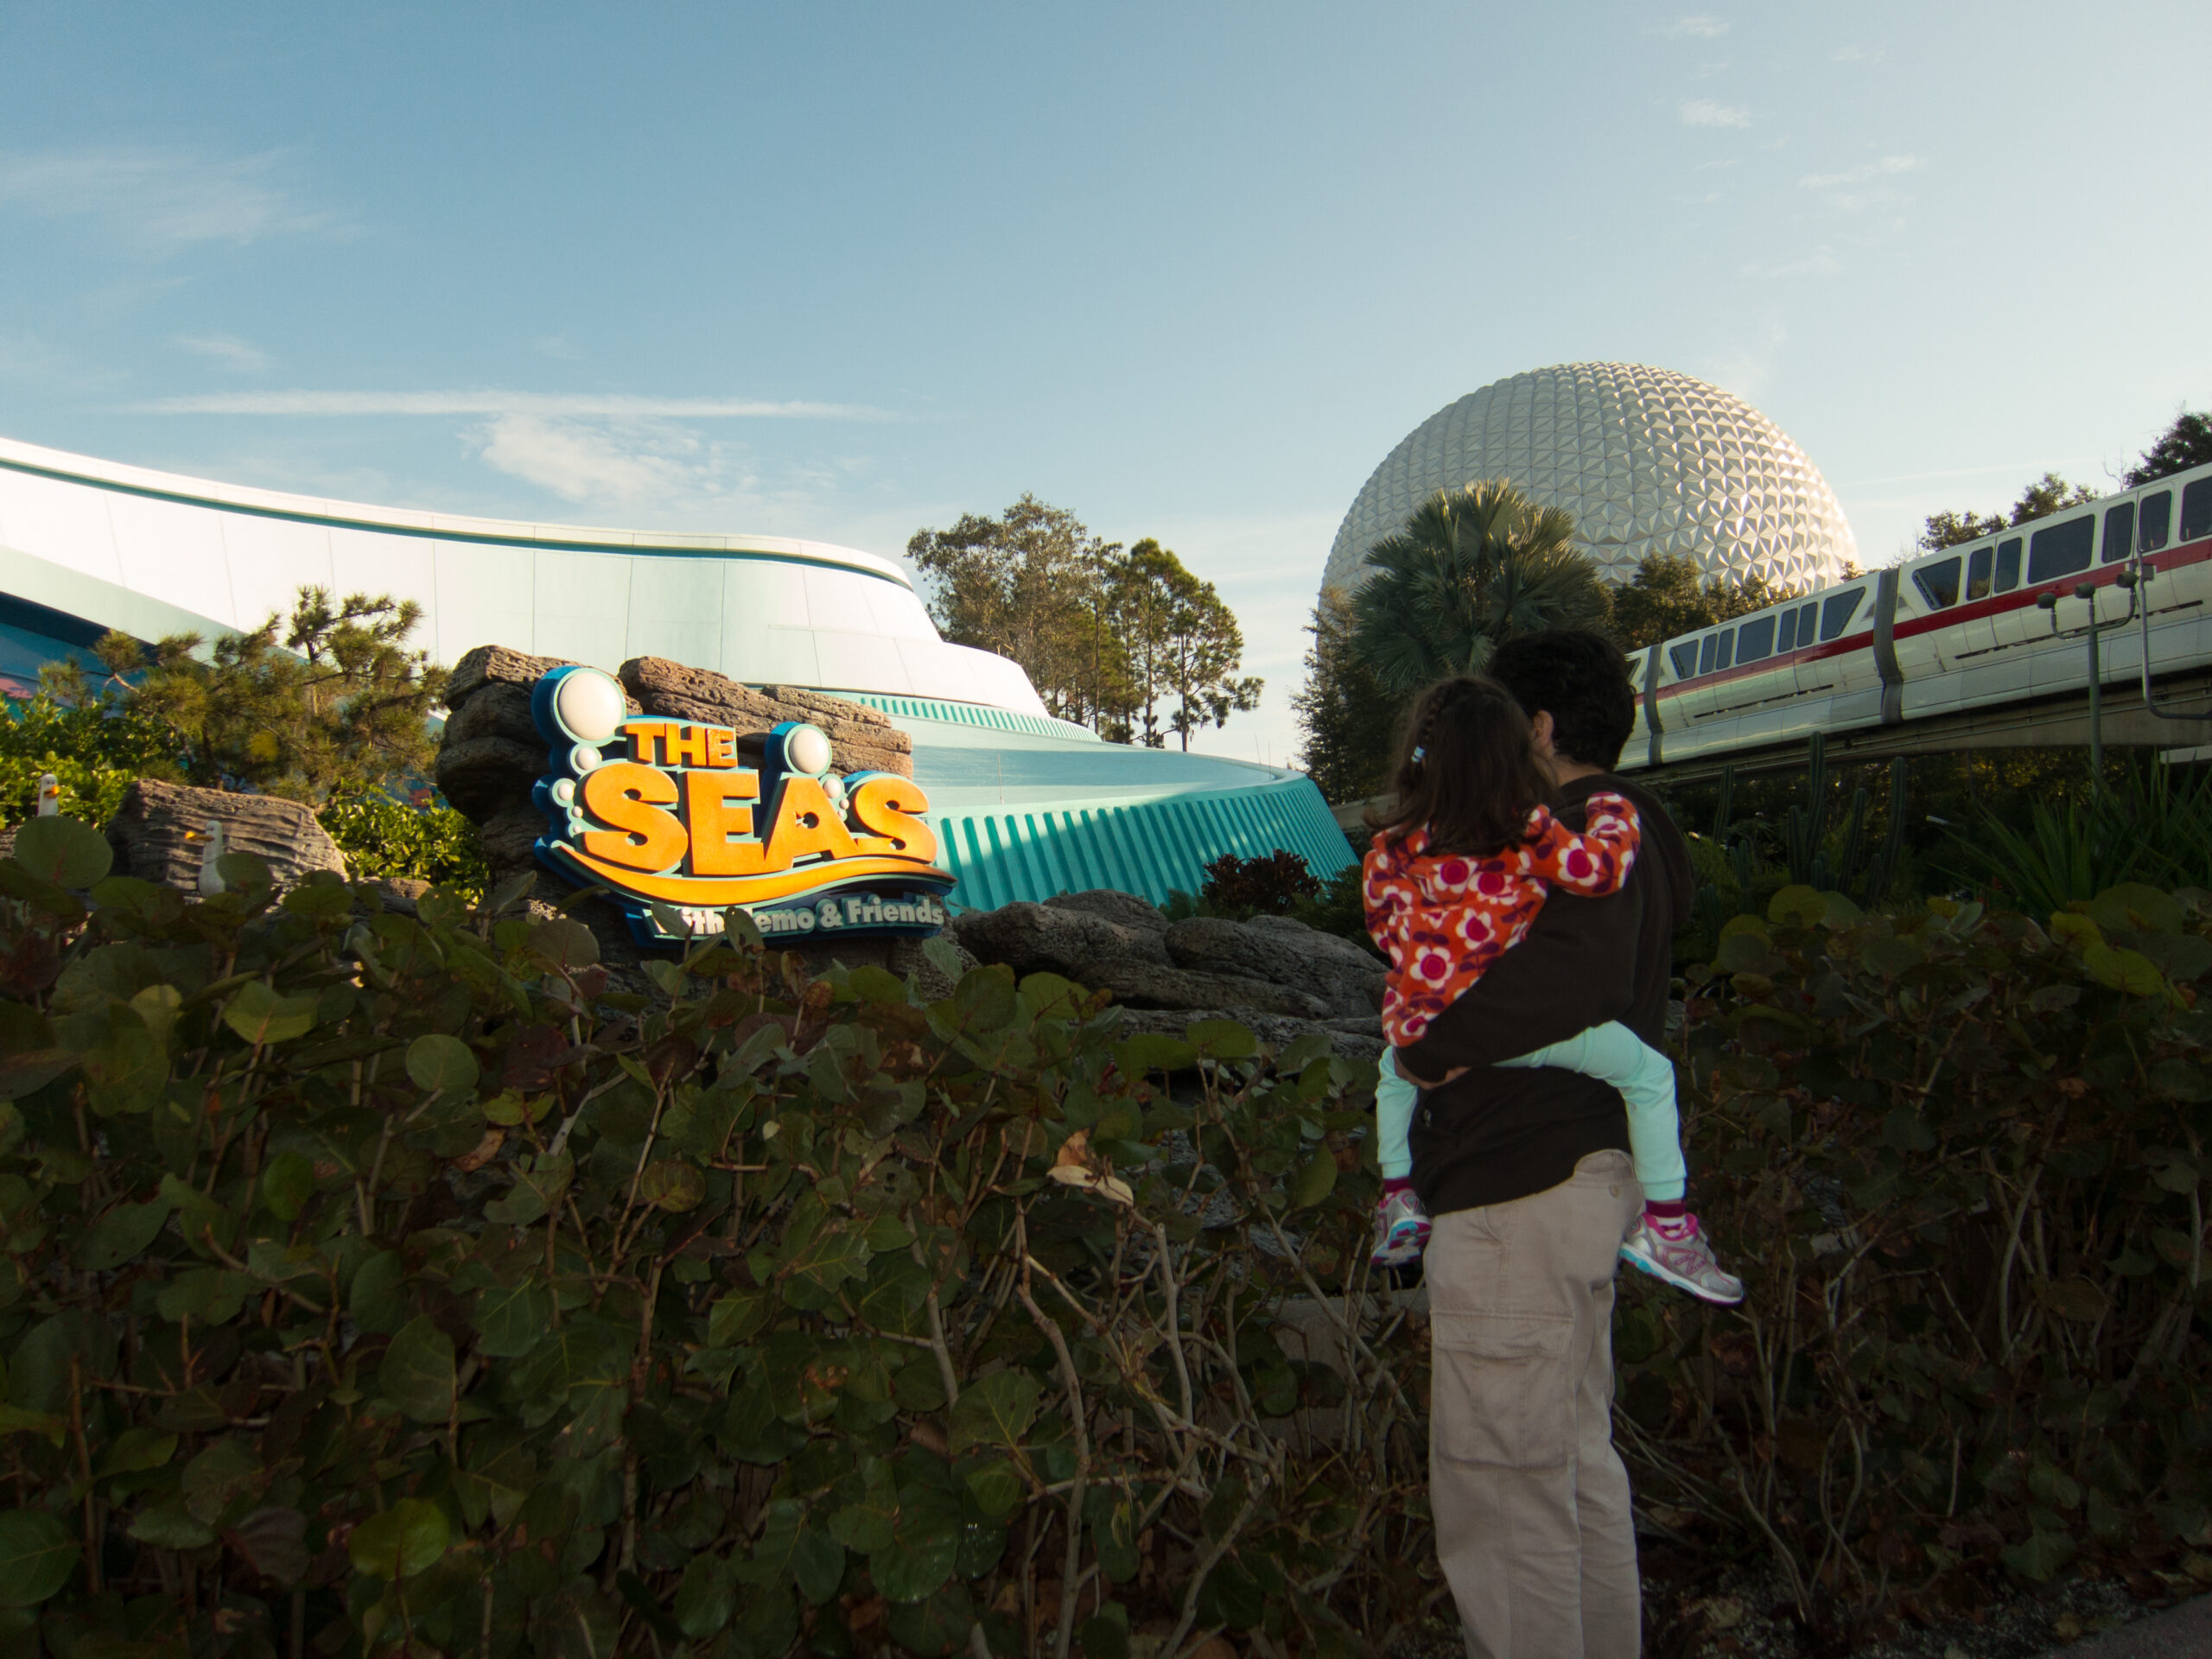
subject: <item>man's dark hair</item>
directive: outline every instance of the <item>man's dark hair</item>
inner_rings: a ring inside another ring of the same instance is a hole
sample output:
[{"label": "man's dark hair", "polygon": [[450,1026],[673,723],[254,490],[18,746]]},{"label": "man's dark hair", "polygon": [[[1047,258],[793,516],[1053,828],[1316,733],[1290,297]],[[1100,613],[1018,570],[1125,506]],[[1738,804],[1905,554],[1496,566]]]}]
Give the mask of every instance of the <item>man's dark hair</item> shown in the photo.
[{"label": "man's dark hair", "polygon": [[1552,715],[1554,749],[1563,757],[1609,772],[1614,767],[1635,722],[1636,705],[1625,658],[1609,639],[1589,631],[1564,629],[1536,632],[1510,639],[1496,649],[1486,669],[1487,674],[1507,688],[1531,719],[1541,711]]},{"label": "man's dark hair", "polygon": [[1395,798],[1388,814],[1370,811],[1366,823],[1395,842],[1421,830],[1427,833],[1426,854],[1457,853],[1478,858],[1491,857],[1526,838],[1529,811],[1549,800],[1552,786],[1533,749],[1529,720],[1511,692],[1489,677],[1463,676],[1436,683],[1422,692],[1410,711],[1394,779]]}]

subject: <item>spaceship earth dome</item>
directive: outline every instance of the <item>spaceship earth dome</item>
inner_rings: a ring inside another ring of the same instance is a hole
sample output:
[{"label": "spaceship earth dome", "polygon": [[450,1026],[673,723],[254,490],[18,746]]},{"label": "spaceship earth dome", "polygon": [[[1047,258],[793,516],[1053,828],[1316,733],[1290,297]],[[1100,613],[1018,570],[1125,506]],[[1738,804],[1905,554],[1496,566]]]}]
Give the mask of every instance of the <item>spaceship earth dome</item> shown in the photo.
[{"label": "spaceship earth dome", "polygon": [[1496,381],[1452,403],[1415,428],[1376,468],[1343,520],[1326,564],[1324,583],[1354,589],[1363,580],[1369,550],[1436,492],[1497,477],[1510,480],[1541,505],[1566,507],[1575,518],[1575,538],[1608,582],[1625,582],[1651,553],[1688,556],[1707,575],[1740,579],[1756,574],[1789,586],[1812,587],[1838,577],[1857,547],[1843,512],[1819,469],[1784,431],[1739,397],[1691,377],[1663,368],[1624,363],[1573,363],[1541,368]]}]

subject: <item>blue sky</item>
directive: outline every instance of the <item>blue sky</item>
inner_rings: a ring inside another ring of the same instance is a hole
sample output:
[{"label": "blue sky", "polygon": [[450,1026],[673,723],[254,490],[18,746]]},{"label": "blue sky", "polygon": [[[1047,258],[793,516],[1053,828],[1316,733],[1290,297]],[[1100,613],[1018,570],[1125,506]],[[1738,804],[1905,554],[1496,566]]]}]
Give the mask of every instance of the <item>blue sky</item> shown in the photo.
[{"label": "blue sky", "polygon": [[1563,359],[1639,359],[1701,375],[1752,399],[1803,445],[1836,487],[1869,563],[1891,558],[1935,507],[1996,505],[2046,465],[2102,485],[2182,407],[2212,404],[2212,340],[2202,302],[2212,232],[2201,115],[2212,13],[2201,4],[1582,5],[745,5],[131,6],[16,3],[0,46],[0,434],[101,456],[269,487],[538,520],[802,535],[896,553],[913,530],[1036,492],[1116,540],[1159,536],[1237,607],[1268,703],[1202,747],[1284,758],[1306,613],[1338,522],[1376,461],[1433,410],[1498,376]]}]

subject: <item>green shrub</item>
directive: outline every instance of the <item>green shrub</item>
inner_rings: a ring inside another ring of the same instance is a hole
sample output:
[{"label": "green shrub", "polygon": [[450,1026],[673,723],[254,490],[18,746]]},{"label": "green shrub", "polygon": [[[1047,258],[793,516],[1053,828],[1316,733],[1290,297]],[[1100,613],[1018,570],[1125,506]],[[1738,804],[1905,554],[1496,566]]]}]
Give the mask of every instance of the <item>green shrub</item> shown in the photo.
[{"label": "green shrub", "polygon": [[1992,1574],[2046,1580],[2081,1556],[2133,1577],[2179,1567],[2189,1545],[2212,1542],[2212,1379],[2203,1182],[2212,1144],[2212,1014],[2196,1006],[2196,986],[2212,965],[2211,895],[2122,887],[2039,923],[1940,899],[1907,915],[1862,915],[1850,901],[1797,887],[1777,895],[1767,917],[1731,923],[1710,965],[1693,970],[1683,1112],[1699,1154],[1691,1190],[1719,1253],[1751,1287],[1742,1312],[1716,1310],[1637,1285],[1625,1293],[1617,1336],[1624,1442],[1642,1492],[1684,1526],[1761,1540],[1786,1573],[1808,1618],[1876,1605],[1897,1589],[1978,1606]]},{"label": "green shrub", "polygon": [[131,781],[139,777],[175,778],[180,774],[170,756],[167,729],[159,722],[131,712],[112,698],[92,697],[69,703],[44,690],[22,702],[0,702],[0,822],[14,823],[34,816],[41,775],[50,772],[56,776],[63,814],[102,824],[112,817]]},{"label": "green shrub", "polygon": [[379,788],[336,793],[315,810],[319,821],[346,857],[348,869],[358,878],[412,878],[444,887],[475,903],[483,899],[491,875],[474,824],[427,791],[415,805],[401,801]]},{"label": "green shrub", "polygon": [[[1204,1022],[1182,1039],[1122,1034],[1116,1013],[1061,979],[978,968],[934,1004],[879,969],[813,980],[747,936],[648,963],[654,998],[612,993],[587,930],[432,891],[409,919],[327,875],[277,899],[258,860],[229,855],[226,893],[202,901],[105,872],[106,844],[72,819],[37,820],[0,867],[1,1350],[6,1356],[0,1652],[775,1656],[896,1647],[918,1655],[1185,1653],[1217,1628],[1347,1659],[1418,1618],[1437,1586],[1423,1516],[1425,1359],[1415,1325],[1362,1300],[1373,1170],[1350,1142],[1373,1071],[1332,1059],[1318,1039],[1266,1058],[1242,1027]],[[1338,1370],[1278,1340],[1285,1297],[1306,1297]]]},{"label": "green shrub", "polygon": [[1288,915],[1299,900],[1317,898],[1321,889],[1302,855],[1280,848],[1264,857],[1245,858],[1228,853],[1203,866],[1205,879],[1199,895],[1210,908],[1209,913],[1241,918],[1257,914]]}]

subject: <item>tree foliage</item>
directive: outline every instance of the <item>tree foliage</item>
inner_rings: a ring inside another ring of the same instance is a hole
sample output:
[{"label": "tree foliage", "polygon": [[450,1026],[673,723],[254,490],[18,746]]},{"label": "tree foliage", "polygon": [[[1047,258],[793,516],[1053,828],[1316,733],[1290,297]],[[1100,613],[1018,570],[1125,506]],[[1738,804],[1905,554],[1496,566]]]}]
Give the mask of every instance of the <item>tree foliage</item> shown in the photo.
[{"label": "tree foliage", "polygon": [[1072,514],[1026,495],[995,519],[969,513],[948,531],[919,530],[908,543],[908,555],[931,580],[931,613],[946,639],[1006,655],[1021,665],[1053,715],[1090,727],[1111,740],[1160,747],[1173,732],[1185,750],[1195,732],[1257,707],[1262,680],[1238,675],[1243,643],[1236,620],[1212,584],[1196,577],[1173,552],[1149,537],[1126,550],[1094,537]]},{"label": "tree foliage", "polygon": [[1969,509],[1963,512],[1947,511],[1929,515],[1916,546],[1926,552],[1963,544],[2074,505],[2096,499],[2096,492],[2086,486],[2070,484],[2056,472],[2049,471],[2027,485],[2009,509],[1982,516]]},{"label": "tree foliage", "polygon": [[1772,582],[1758,571],[1740,578],[1707,576],[1689,556],[1654,553],[1644,557],[1629,582],[1615,588],[1611,594],[1611,633],[1624,652],[1632,652],[1767,607],[1798,595],[1803,589]]},{"label": "tree foliage", "polygon": [[1376,543],[1367,556],[1373,573],[1354,598],[1356,652],[1387,689],[1401,697],[1445,675],[1481,671],[1496,645],[1518,634],[1556,627],[1605,628],[1610,613],[1607,590],[1589,559],[1573,547],[1573,519],[1564,508],[1540,508],[1510,483],[1498,479],[1440,493],[1414,510],[1404,528]]},{"label": "tree foliage", "polygon": [[1332,585],[1321,593],[1307,631],[1313,637],[1305,658],[1306,680],[1291,702],[1304,741],[1301,763],[1328,802],[1339,804],[1369,798],[1382,792],[1388,784],[1403,699],[1390,693],[1354,647],[1357,620],[1350,596]]},{"label": "tree foliage", "polygon": [[[278,899],[257,860],[230,855],[226,893],[204,901],[103,873],[106,844],[73,820],[41,819],[0,867],[1,1332],[14,1509],[0,1513],[0,1650],[386,1654],[779,1656],[790,1652],[1121,1654],[1152,1620],[1175,1656],[1230,1628],[1306,1650],[1353,1655],[1416,1620],[1436,1585],[1422,1537],[1424,1347],[1359,1316],[1376,1173],[1351,1134],[1371,1069],[1331,1058],[1325,1035],[1268,1054],[1241,1026],[1201,1020],[1183,1038],[1128,1034],[1099,998],[1055,977],[976,968],[938,1001],[876,968],[812,979],[747,931],[648,964],[652,998],[615,994],[582,926],[434,891],[410,919],[325,874]],[[1275,1336],[1287,1296],[1323,1320],[1306,1353]]]},{"label": "tree foliage", "polygon": [[2122,486],[2133,488],[2196,467],[2212,463],[2212,414],[2183,411],[2122,477]]},{"label": "tree foliage", "polygon": [[[168,636],[148,652],[129,635],[111,631],[95,647],[132,715],[167,727],[176,766],[188,784],[288,797],[314,804],[336,789],[361,789],[428,771],[436,747],[428,721],[442,701],[447,671],[404,644],[422,615],[418,602],[357,594],[335,601],[327,588],[302,588],[288,618],[271,615],[259,628],[207,642],[189,632]],[[54,683],[62,696],[81,702],[84,681],[66,668]]]}]

